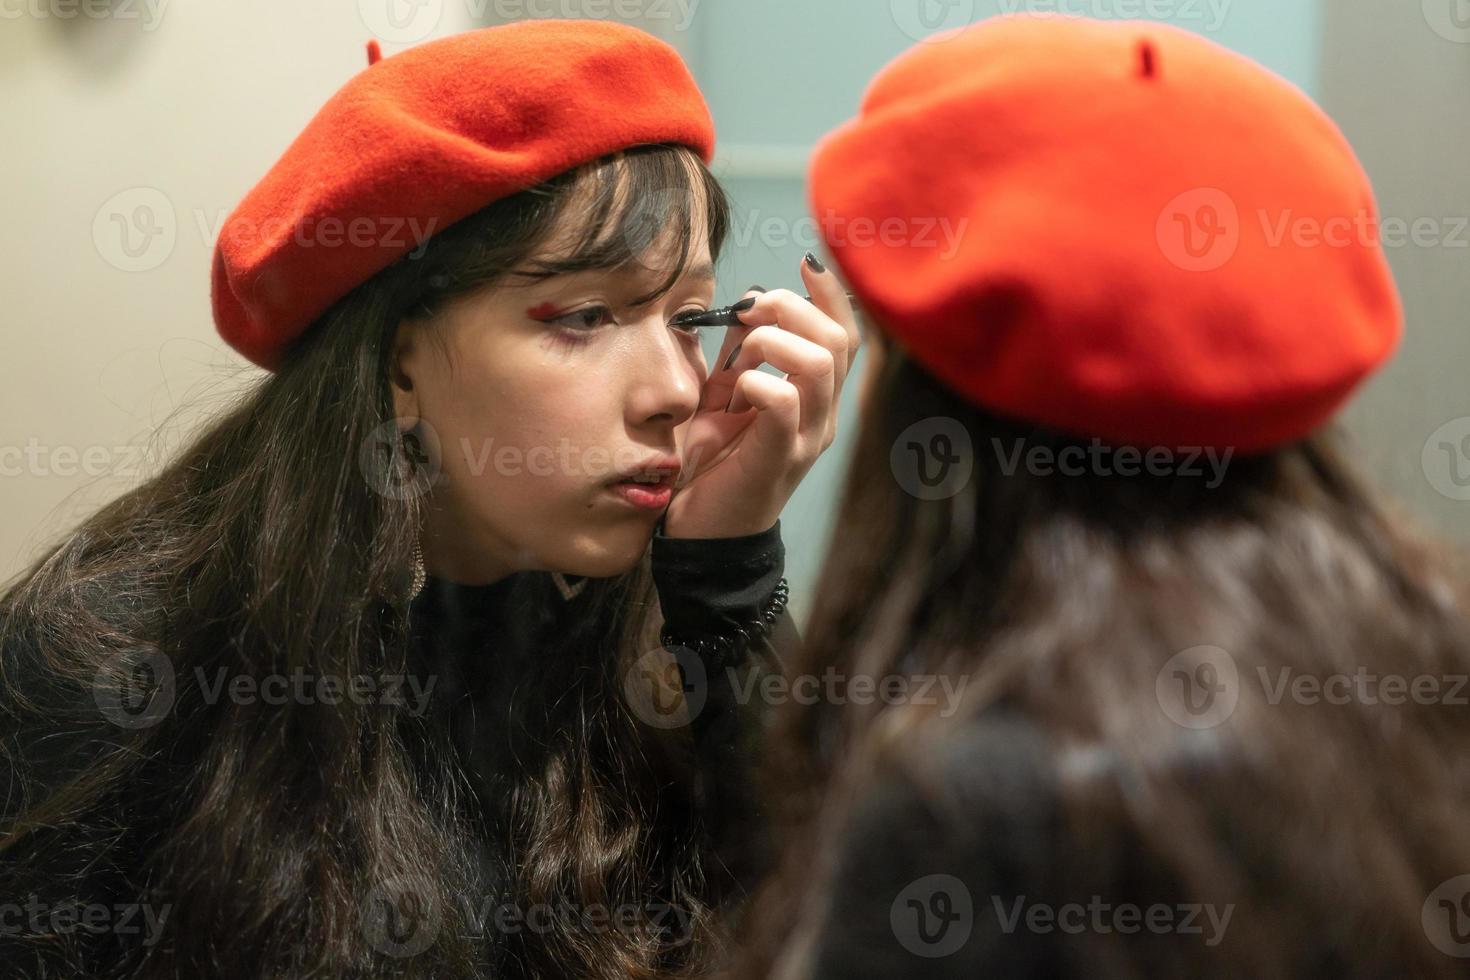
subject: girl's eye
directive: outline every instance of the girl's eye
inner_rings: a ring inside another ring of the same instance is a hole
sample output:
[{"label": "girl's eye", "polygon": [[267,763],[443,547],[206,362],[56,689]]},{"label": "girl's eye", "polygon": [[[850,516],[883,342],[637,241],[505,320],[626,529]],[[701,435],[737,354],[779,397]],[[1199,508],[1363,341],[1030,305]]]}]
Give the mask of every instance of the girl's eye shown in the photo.
[{"label": "girl's eye", "polygon": [[[683,325],[671,321],[670,326],[677,330],[693,336],[699,336],[704,328],[698,325]],[[694,307],[689,309],[681,310],[674,318],[689,316],[695,314],[700,314],[708,312],[708,310],[700,307]]]},{"label": "girl's eye", "polygon": [[592,306],[573,311],[553,318],[547,321],[559,326],[578,331],[590,331],[612,321],[611,312],[606,306]]}]

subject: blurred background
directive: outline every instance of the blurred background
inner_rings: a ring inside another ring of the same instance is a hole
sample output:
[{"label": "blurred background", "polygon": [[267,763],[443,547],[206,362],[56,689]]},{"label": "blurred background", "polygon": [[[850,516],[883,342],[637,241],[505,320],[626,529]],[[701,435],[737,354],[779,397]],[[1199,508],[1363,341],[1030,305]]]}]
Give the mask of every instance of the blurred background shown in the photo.
[{"label": "blurred background", "polygon": [[[750,284],[799,287],[798,262],[817,243],[802,187],[814,139],[854,113],[867,81],[889,59],[933,32],[1010,11],[1053,12],[1169,21],[1243,52],[1293,81],[1324,105],[1355,144],[1378,190],[1381,211],[1406,229],[1388,247],[1407,308],[1410,329],[1395,363],[1371,383],[1347,415],[1362,466],[1440,536],[1470,541],[1470,332],[1470,167],[1470,4],[1463,0],[821,0],[262,0],[232,4],[197,0],[0,0],[0,60],[7,148],[0,158],[6,187],[0,273],[7,310],[0,422],[0,581],[9,579],[85,514],[150,474],[205,416],[227,404],[259,374],[215,338],[207,293],[212,243],[224,218],[331,94],[366,63],[364,42],[377,37],[386,56],[430,38],[537,15],[618,19],[659,34],[682,50],[712,105],[722,145],[716,168],[737,204],[735,228],[721,271],[721,300],[736,296]],[[840,440],[809,476],[783,516],[794,611],[803,619],[844,473],[856,400],[849,387]]]}]

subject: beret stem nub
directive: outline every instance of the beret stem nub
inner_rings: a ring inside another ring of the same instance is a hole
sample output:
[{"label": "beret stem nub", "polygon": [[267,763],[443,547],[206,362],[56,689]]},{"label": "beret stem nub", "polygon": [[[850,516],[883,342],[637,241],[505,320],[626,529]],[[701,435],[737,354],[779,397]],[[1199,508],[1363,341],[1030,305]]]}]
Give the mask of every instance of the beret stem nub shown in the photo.
[{"label": "beret stem nub", "polygon": [[1158,75],[1158,62],[1156,50],[1152,41],[1146,39],[1141,41],[1139,45],[1140,72],[1141,78],[1152,79]]}]

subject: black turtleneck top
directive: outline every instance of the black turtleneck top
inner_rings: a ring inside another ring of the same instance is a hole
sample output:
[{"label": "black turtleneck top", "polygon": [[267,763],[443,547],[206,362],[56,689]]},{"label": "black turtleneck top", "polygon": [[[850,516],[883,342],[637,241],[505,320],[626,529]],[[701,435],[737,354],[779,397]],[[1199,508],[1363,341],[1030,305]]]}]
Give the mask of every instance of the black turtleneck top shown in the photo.
[{"label": "black turtleneck top", "polygon": [[[595,580],[572,580],[582,590],[568,598],[550,586],[545,572],[523,572],[484,586],[464,586],[431,577],[411,607],[410,710],[421,723],[409,744],[426,753],[448,752],[472,791],[470,821],[476,828],[480,881],[477,899],[501,906],[519,902],[513,837],[513,800],[542,778],[547,758],[569,738],[609,742],[600,729],[588,728],[586,705],[622,695],[624,683],[638,683],[638,676],[608,675],[613,627],[602,614]],[[692,750],[697,823],[714,835],[710,845],[737,890],[744,890],[759,873],[765,859],[764,826],[751,782],[751,739],[758,735],[760,707],[739,672],[753,656],[746,642],[716,663],[708,653],[685,684],[691,707],[687,723]],[[763,533],[726,539],[675,539],[656,531],[651,546],[651,572],[664,625],[679,640],[721,637],[758,620],[783,578],[784,553],[779,522]],[[761,657],[778,656],[799,638],[784,610],[761,642]],[[487,933],[492,957],[498,956],[492,928]]]}]

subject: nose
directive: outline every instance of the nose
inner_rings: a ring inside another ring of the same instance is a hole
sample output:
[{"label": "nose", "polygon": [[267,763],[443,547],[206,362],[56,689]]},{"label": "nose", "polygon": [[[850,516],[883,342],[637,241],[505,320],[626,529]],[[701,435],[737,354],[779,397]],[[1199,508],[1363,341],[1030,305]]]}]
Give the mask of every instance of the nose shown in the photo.
[{"label": "nose", "polygon": [[672,428],[692,417],[698,407],[701,390],[701,380],[690,354],[690,341],[679,339],[660,316],[649,316],[631,329],[636,332],[636,340],[628,352],[627,420],[630,427],[639,428],[652,424],[663,424]]}]

